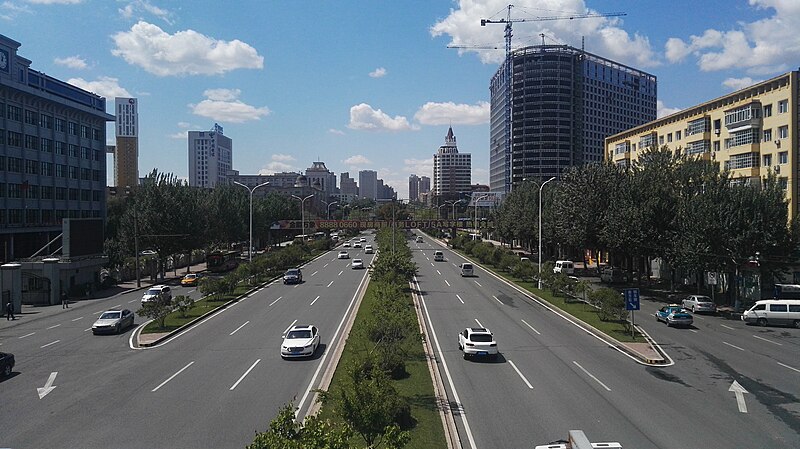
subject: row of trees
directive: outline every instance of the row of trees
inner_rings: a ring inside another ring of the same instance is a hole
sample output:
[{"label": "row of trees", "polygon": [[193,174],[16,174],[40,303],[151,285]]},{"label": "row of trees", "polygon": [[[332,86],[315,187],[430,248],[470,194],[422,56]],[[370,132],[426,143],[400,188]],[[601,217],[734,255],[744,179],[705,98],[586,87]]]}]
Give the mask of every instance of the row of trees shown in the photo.
[{"label": "row of trees", "polygon": [[[630,167],[621,167],[610,162],[576,167],[566,172],[558,181],[543,188],[542,242],[550,255],[560,248],[562,252],[577,254],[584,249],[609,251],[614,261],[623,261],[641,273],[647,272],[646,261],[650,258],[661,258],[673,269],[698,273],[709,271],[737,273],[746,264],[757,256],[763,270],[776,271],[787,262],[800,241],[797,221],[788,226],[788,207],[784,187],[775,175],[771,174],[755,185],[735,178],[716,162],[674,153],[666,147],[646,149]],[[539,185],[523,181],[506,199],[495,215],[496,231],[504,241],[518,240],[533,248],[538,232]]]},{"label": "row of trees", "polygon": [[257,434],[249,449],[285,448],[290,449],[322,448],[335,449],[352,447],[351,440],[358,435],[368,448],[400,449],[411,440],[407,430],[414,423],[409,403],[394,387],[393,380],[407,376],[405,365],[411,345],[419,345],[421,341],[414,309],[408,298],[408,283],[417,272],[403,232],[392,233],[392,229],[383,229],[375,236],[379,254],[371,265],[370,294],[363,300],[370,305],[362,305],[373,312],[356,323],[347,341],[348,345],[358,344],[354,351],[355,356],[340,368],[342,375],[336,387],[327,392],[319,391],[321,400],[326,409],[331,411],[334,421],[310,416],[303,424],[295,422],[292,404],[285,406],[270,424],[269,430]]}]

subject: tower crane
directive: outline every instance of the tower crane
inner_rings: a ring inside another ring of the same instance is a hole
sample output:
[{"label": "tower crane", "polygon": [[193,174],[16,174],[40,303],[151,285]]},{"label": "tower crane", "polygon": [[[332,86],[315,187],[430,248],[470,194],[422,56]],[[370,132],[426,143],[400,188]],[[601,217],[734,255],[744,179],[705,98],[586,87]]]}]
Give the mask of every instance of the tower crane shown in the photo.
[{"label": "tower crane", "polygon": [[505,109],[504,113],[505,121],[505,127],[504,131],[505,137],[505,192],[508,193],[511,189],[511,116],[512,88],[511,83],[512,73],[511,60],[512,24],[524,22],[568,20],[591,18],[616,17],[628,15],[621,12],[607,13],[598,13],[576,14],[560,16],[551,16],[527,18],[519,18],[515,19],[511,17],[511,11],[514,5],[509,4],[507,7],[507,13],[506,18],[500,19],[480,19],[481,26],[485,26],[488,24],[505,24],[505,30],[504,36],[505,40],[505,58],[503,74],[503,78],[506,88]]}]

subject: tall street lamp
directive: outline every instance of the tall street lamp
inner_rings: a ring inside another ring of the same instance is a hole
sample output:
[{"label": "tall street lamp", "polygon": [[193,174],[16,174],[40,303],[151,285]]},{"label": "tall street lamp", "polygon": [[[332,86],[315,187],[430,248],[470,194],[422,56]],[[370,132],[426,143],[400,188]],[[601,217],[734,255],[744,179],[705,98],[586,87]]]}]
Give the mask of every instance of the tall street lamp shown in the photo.
[{"label": "tall street lamp", "polygon": [[551,178],[541,184],[539,190],[539,203],[538,226],[538,289],[541,290],[542,286],[541,272],[542,258],[542,189],[547,183],[556,179],[555,177],[551,177]]},{"label": "tall street lamp", "polygon": [[460,199],[452,203],[452,218],[450,219],[455,219],[455,208],[456,204],[463,202],[463,199]]},{"label": "tall street lamp", "polygon": [[304,202],[308,199],[314,197],[314,193],[303,198],[300,197],[295,195],[290,195],[294,198],[299,200],[301,205],[301,230],[303,242],[305,243],[306,237],[305,233],[304,220]]},{"label": "tall street lamp", "polygon": [[449,205],[446,201],[446,203],[438,206],[437,210],[438,218],[441,218],[441,208],[444,207],[448,206]]},{"label": "tall street lamp", "polygon": [[330,207],[334,205],[340,203],[337,201],[335,201],[328,203],[324,201],[323,202],[325,205],[326,203],[327,215],[327,220],[330,220]]},{"label": "tall street lamp", "polygon": [[256,189],[260,187],[265,186],[269,184],[269,182],[265,182],[258,185],[252,188],[242,183],[233,180],[233,183],[243,187],[249,191],[249,245],[248,249],[249,261],[252,262],[253,242],[253,194]]},{"label": "tall street lamp", "polygon": [[485,195],[479,196],[475,201],[475,207],[474,226],[474,230],[473,239],[474,241],[477,237],[478,232],[477,221],[477,217],[478,205],[480,201],[492,195],[487,194]]}]

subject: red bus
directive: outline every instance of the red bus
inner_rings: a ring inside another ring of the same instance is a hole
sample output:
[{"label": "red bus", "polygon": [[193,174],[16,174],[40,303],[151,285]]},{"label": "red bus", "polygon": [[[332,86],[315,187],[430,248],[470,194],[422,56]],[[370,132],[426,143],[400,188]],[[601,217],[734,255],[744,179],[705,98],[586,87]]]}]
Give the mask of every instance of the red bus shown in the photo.
[{"label": "red bus", "polygon": [[229,271],[237,267],[240,261],[240,252],[236,251],[215,251],[207,254],[206,259],[208,270],[212,272],[222,272]]}]

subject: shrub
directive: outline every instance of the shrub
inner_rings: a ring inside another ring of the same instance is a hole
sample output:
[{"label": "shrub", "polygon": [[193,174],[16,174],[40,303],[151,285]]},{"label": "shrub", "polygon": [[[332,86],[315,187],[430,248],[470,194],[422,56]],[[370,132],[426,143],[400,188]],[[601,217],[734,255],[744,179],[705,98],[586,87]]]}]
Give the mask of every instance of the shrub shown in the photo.
[{"label": "shrub", "polygon": [[190,311],[194,305],[195,300],[188,296],[183,295],[179,295],[172,299],[172,304],[174,308],[177,308],[183,318],[187,318],[189,309]]},{"label": "shrub", "polygon": [[150,301],[143,304],[141,308],[137,311],[137,315],[155,320],[159,328],[163,329],[165,326],[165,321],[171,310],[171,304],[160,301]]}]

